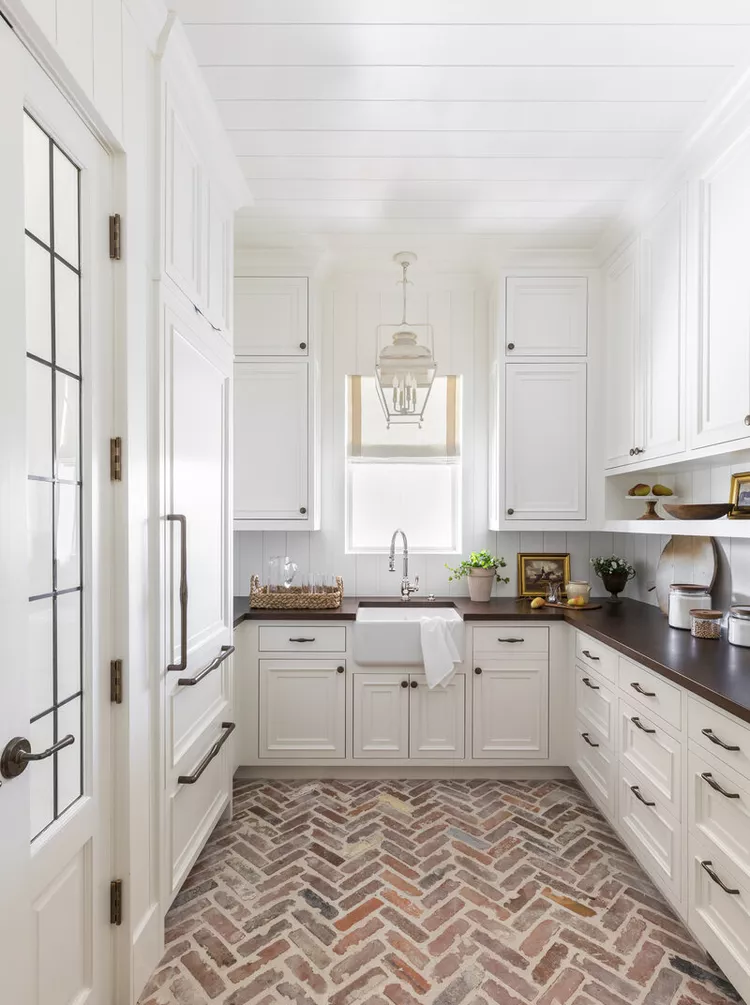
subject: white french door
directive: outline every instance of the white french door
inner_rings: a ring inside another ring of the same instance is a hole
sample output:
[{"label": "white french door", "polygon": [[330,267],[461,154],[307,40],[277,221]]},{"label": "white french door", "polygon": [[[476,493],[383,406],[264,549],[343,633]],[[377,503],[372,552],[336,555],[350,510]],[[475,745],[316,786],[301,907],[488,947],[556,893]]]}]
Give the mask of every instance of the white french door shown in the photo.
[{"label": "white french door", "polygon": [[108,459],[112,422],[112,280],[107,237],[112,168],[110,158],[62,95],[4,23],[0,22],[0,64],[2,72],[0,191],[0,557],[0,998],[14,1005],[111,1005],[111,732],[109,693],[113,511]]}]

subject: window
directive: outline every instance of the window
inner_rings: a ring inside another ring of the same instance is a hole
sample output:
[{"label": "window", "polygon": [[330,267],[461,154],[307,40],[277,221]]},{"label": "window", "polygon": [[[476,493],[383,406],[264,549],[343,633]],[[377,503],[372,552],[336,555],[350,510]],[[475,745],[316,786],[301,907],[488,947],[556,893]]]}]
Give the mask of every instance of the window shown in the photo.
[{"label": "window", "polygon": [[346,536],[347,552],[378,553],[388,550],[394,529],[401,527],[408,536],[410,549],[415,552],[447,554],[459,552],[461,517],[460,494],[461,481],[459,380],[456,376],[436,377],[422,426],[416,424],[387,426],[377,394],[374,377],[350,376],[348,380],[347,412],[348,416]]}]

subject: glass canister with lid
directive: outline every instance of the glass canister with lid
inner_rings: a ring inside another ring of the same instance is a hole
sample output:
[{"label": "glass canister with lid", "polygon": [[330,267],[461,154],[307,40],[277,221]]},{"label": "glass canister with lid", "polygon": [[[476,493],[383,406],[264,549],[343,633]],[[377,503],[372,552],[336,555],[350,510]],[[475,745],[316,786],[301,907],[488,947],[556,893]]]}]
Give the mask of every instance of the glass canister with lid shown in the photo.
[{"label": "glass canister with lid", "polygon": [[671,627],[684,630],[691,630],[691,610],[710,610],[712,606],[710,591],[710,587],[704,585],[686,584],[670,584],[669,591],[668,622]]},{"label": "glass canister with lid", "polygon": [[694,609],[690,611],[691,617],[691,633],[693,637],[699,639],[716,640],[721,638],[721,626],[723,615],[722,611],[703,609]]},{"label": "glass canister with lid", "polygon": [[750,606],[734,606],[729,609],[728,628],[728,641],[733,645],[737,646],[750,647]]}]

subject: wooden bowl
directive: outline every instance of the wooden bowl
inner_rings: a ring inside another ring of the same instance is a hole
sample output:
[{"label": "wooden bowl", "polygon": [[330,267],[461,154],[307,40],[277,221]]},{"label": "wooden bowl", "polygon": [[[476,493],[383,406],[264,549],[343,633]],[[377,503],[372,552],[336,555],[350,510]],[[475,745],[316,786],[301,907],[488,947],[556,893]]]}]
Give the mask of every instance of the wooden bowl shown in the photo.
[{"label": "wooden bowl", "polygon": [[732,503],[712,504],[672,504],[664,503],[662,508],[671,516],[680,520],[714,520],[727,515],[732,509]]}]

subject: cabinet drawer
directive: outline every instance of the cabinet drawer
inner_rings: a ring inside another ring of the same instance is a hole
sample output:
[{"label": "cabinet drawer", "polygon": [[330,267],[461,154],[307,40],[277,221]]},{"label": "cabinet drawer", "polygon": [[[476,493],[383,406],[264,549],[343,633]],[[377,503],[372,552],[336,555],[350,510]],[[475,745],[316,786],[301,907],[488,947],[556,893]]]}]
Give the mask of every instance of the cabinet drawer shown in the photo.
[{"label": "cabinet drawer", "polygon": [[514,658],[520,655],[547,655],[549,647],[549,629],[545,627],[531,627],[516,626],[512,627],[475,627],[473,634],[473,651],[475,655],[483,654],[492,656],[493,658],[508,657]]},{"label": "cabinet drawer", "polygon": [[264,652],[311,653],[324,652],[346,652],[346,626],[310,625],[301,627],[270,625],[259,627],[259,651]]},{"label": "cabinet drawer", "polygon": [[733,865],[742,872],[745,882],[750,882],[750,790],[739,784],[736,777],[725,770],[719,761],[714,758],[703,758],[691,750],[688,756],[689,833],[700,836],[704,842],[730,859]]},{"label": "cabinet drawer", "polygon": [[642,784],[640,778],[633,773],[621,762],[619,771],[618,818],[621,832],[625,840],[653,880],[679,903],[682,893],[681,873],[682,849],[682,829],[680,823],[668,811],[653,789]]},{"label": "cabinet drawer", "polygon": [[[219,714],[224,714],[229,703],[231,692],[232,655],[226,657],[195,685],[179,684],[178,680],[194,680],[224,656],[222,646],[216,645],[213,650],[215,656],[201,665],[191,666],[183,673],[172,673],[168,679],[169,692],[167,698],[168,719],[167,728],[167,763],[169,768],[185,769],[183,758],[194,754],[193,747],[206,729]],[[207,655],[208,647],[202,647],[203,658]]]},{"label": "cabinet drawer", "polygon": [[648,709],[649,713],[658,715],[677,729],[681,729],[682,695],[681,690],[658,675],[620,656],[618,674],[619,687],[633,701]]},{"label": "cabinet drawer", "polygon": [[620,725],[619,748],[621,760],[628,770],[636,774],[658,797],[660,801],[677,819],[681,819],[681,784],[682,744],[671,736],[661,725],[621,699],[620,704]]},{"label": "cabinet drawer", "polygon": [[716,961],[741,994],[746,997],[750,991],[750,887],[727,863],[714,857],[704,843],[691,837],[688,874],[689,892],[689,922],[691,930]]},{"label": "cabinet drawer", "polygon": [[688,696],[688,737],[718,758],[742,774],[745,778],[750,779],[750,729],[731,717],[708,705],[704,704],[693,697]]},{"label": "cabinet drawer", "polygon": [[611,818],[615,816],[616,798],[616,771],[617,763],[612,750],[605,745],[601,736],[586,723],[579,719],[576,723],[575,756],[575,772],[580,782],[598,806]]},{"label": "cabinet drawer", "polygon": [[596,670],[610,681],[617,682],[617,654],[612,650],[582,633],[577,631],[576,638],[576,658],[583,665]]},{"label": "cabinet drawer", "polygon": [[614,750],[615,724],[617,701],[615,692],[606,685],[599,676],[580,666],[576,666],[576,711],[579,718],[586,724],[597,730],[606,746]]}]

